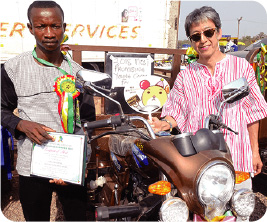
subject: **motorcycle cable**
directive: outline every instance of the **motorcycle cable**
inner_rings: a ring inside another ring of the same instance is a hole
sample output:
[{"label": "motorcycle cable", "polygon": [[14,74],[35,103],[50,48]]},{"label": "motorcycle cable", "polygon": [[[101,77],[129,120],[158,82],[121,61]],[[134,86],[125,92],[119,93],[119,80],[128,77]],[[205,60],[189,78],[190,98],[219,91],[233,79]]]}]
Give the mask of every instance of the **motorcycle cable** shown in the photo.
[{"label": "motorcycle cable", "polygon": [[91,139],[90,139],[88,143],[90,144],[93,140],[98,139],[104,136],[108,135],[117,134],[121,134],[129,132],[134,132],[140,135],[142,139],[144,139],[148,141],[149,141],[153,138],[151,138],[143,133],[136,129],[128,129],[127,131],[123,130],[110,131],[106,132],[103,133],[96,136]]}]

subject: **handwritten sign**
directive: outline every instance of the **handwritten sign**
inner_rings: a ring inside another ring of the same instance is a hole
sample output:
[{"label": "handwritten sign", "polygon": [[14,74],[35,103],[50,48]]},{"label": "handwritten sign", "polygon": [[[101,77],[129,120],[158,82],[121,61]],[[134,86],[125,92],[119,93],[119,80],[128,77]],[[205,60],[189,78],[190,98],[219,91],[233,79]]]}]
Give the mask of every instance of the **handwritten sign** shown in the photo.
[{"label": "handwritten sign", "polygon": [[107,59],[106,72],[112,75],[112,88],[119,87],[124,87],[133,82],[133,81],[137,81],[148,78],[152,73],[153,75],[153,63],[154,61],[150,54],[130,54],[126,53],[122,54],[109,53]]}]

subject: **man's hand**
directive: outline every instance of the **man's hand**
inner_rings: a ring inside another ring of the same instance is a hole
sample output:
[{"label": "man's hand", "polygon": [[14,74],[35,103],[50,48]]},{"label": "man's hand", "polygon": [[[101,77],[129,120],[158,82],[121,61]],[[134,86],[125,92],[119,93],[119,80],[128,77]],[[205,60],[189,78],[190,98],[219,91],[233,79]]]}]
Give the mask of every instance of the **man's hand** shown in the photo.
[{"label": "man's hand", "polygon": [[256,154],[256,156],[253,152],[252,162],[253,160],[253,167],[255,176],[259,174],[261,172],[263,164],[260,157],[259,153]]},{"label": "man's hand", "polygon": [[55,132],[55,130],[45,126],[45,125],[30,121],[25,120],[21,120],[18,124],[16,128],[18,130],[26,134],[27,137],[33,142],[40,145],[48,140],[50,140],[54,141],[54,138],[50,136],[47,132]]},{"label": "man's hand", "polygon": [[62,179],[52,179],[48,181],[50,182],[48,183],[56,183],[54,184],[65,186],[69,184],[65,183]]}]

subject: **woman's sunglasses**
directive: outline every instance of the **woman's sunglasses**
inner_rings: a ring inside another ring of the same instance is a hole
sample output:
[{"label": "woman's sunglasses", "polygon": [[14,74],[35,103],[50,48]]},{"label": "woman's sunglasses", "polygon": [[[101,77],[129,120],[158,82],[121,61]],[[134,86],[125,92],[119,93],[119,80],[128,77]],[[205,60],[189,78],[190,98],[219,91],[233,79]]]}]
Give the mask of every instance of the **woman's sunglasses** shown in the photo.
[{"label": "woman's sunglasses", "polygon": [[193,42],[197,42],[201,40],[201,35],[202,33],[206,36],[204,37],[211,38],[213,36],[216,30],[216,28],[210,28],[212,29],[208,29],[202,32],[197,33],[194,34],[190,36],[189,35],[189,39],[195,41]]}]

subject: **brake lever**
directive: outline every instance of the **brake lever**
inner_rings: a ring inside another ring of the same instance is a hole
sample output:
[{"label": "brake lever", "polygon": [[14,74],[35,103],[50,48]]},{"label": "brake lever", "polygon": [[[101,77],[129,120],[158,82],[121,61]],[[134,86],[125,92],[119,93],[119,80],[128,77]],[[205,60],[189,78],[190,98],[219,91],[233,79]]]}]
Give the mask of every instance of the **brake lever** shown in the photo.
[{"label": "brake lever", "polygon": [[218,128],[223,128],[228,130],[236,134],[236,135],[240,134],[236,131],[235,131],[229,127],[222,123],[221,122],[221,127]]},{"label": "brake lever", "polygon": [[223,128],[228,130],[236,134],[237,136],[239,133],[235,131],[223,123],[219,121],[215,115],[210,115],[210,122],[218,126],[218,129]]}]

